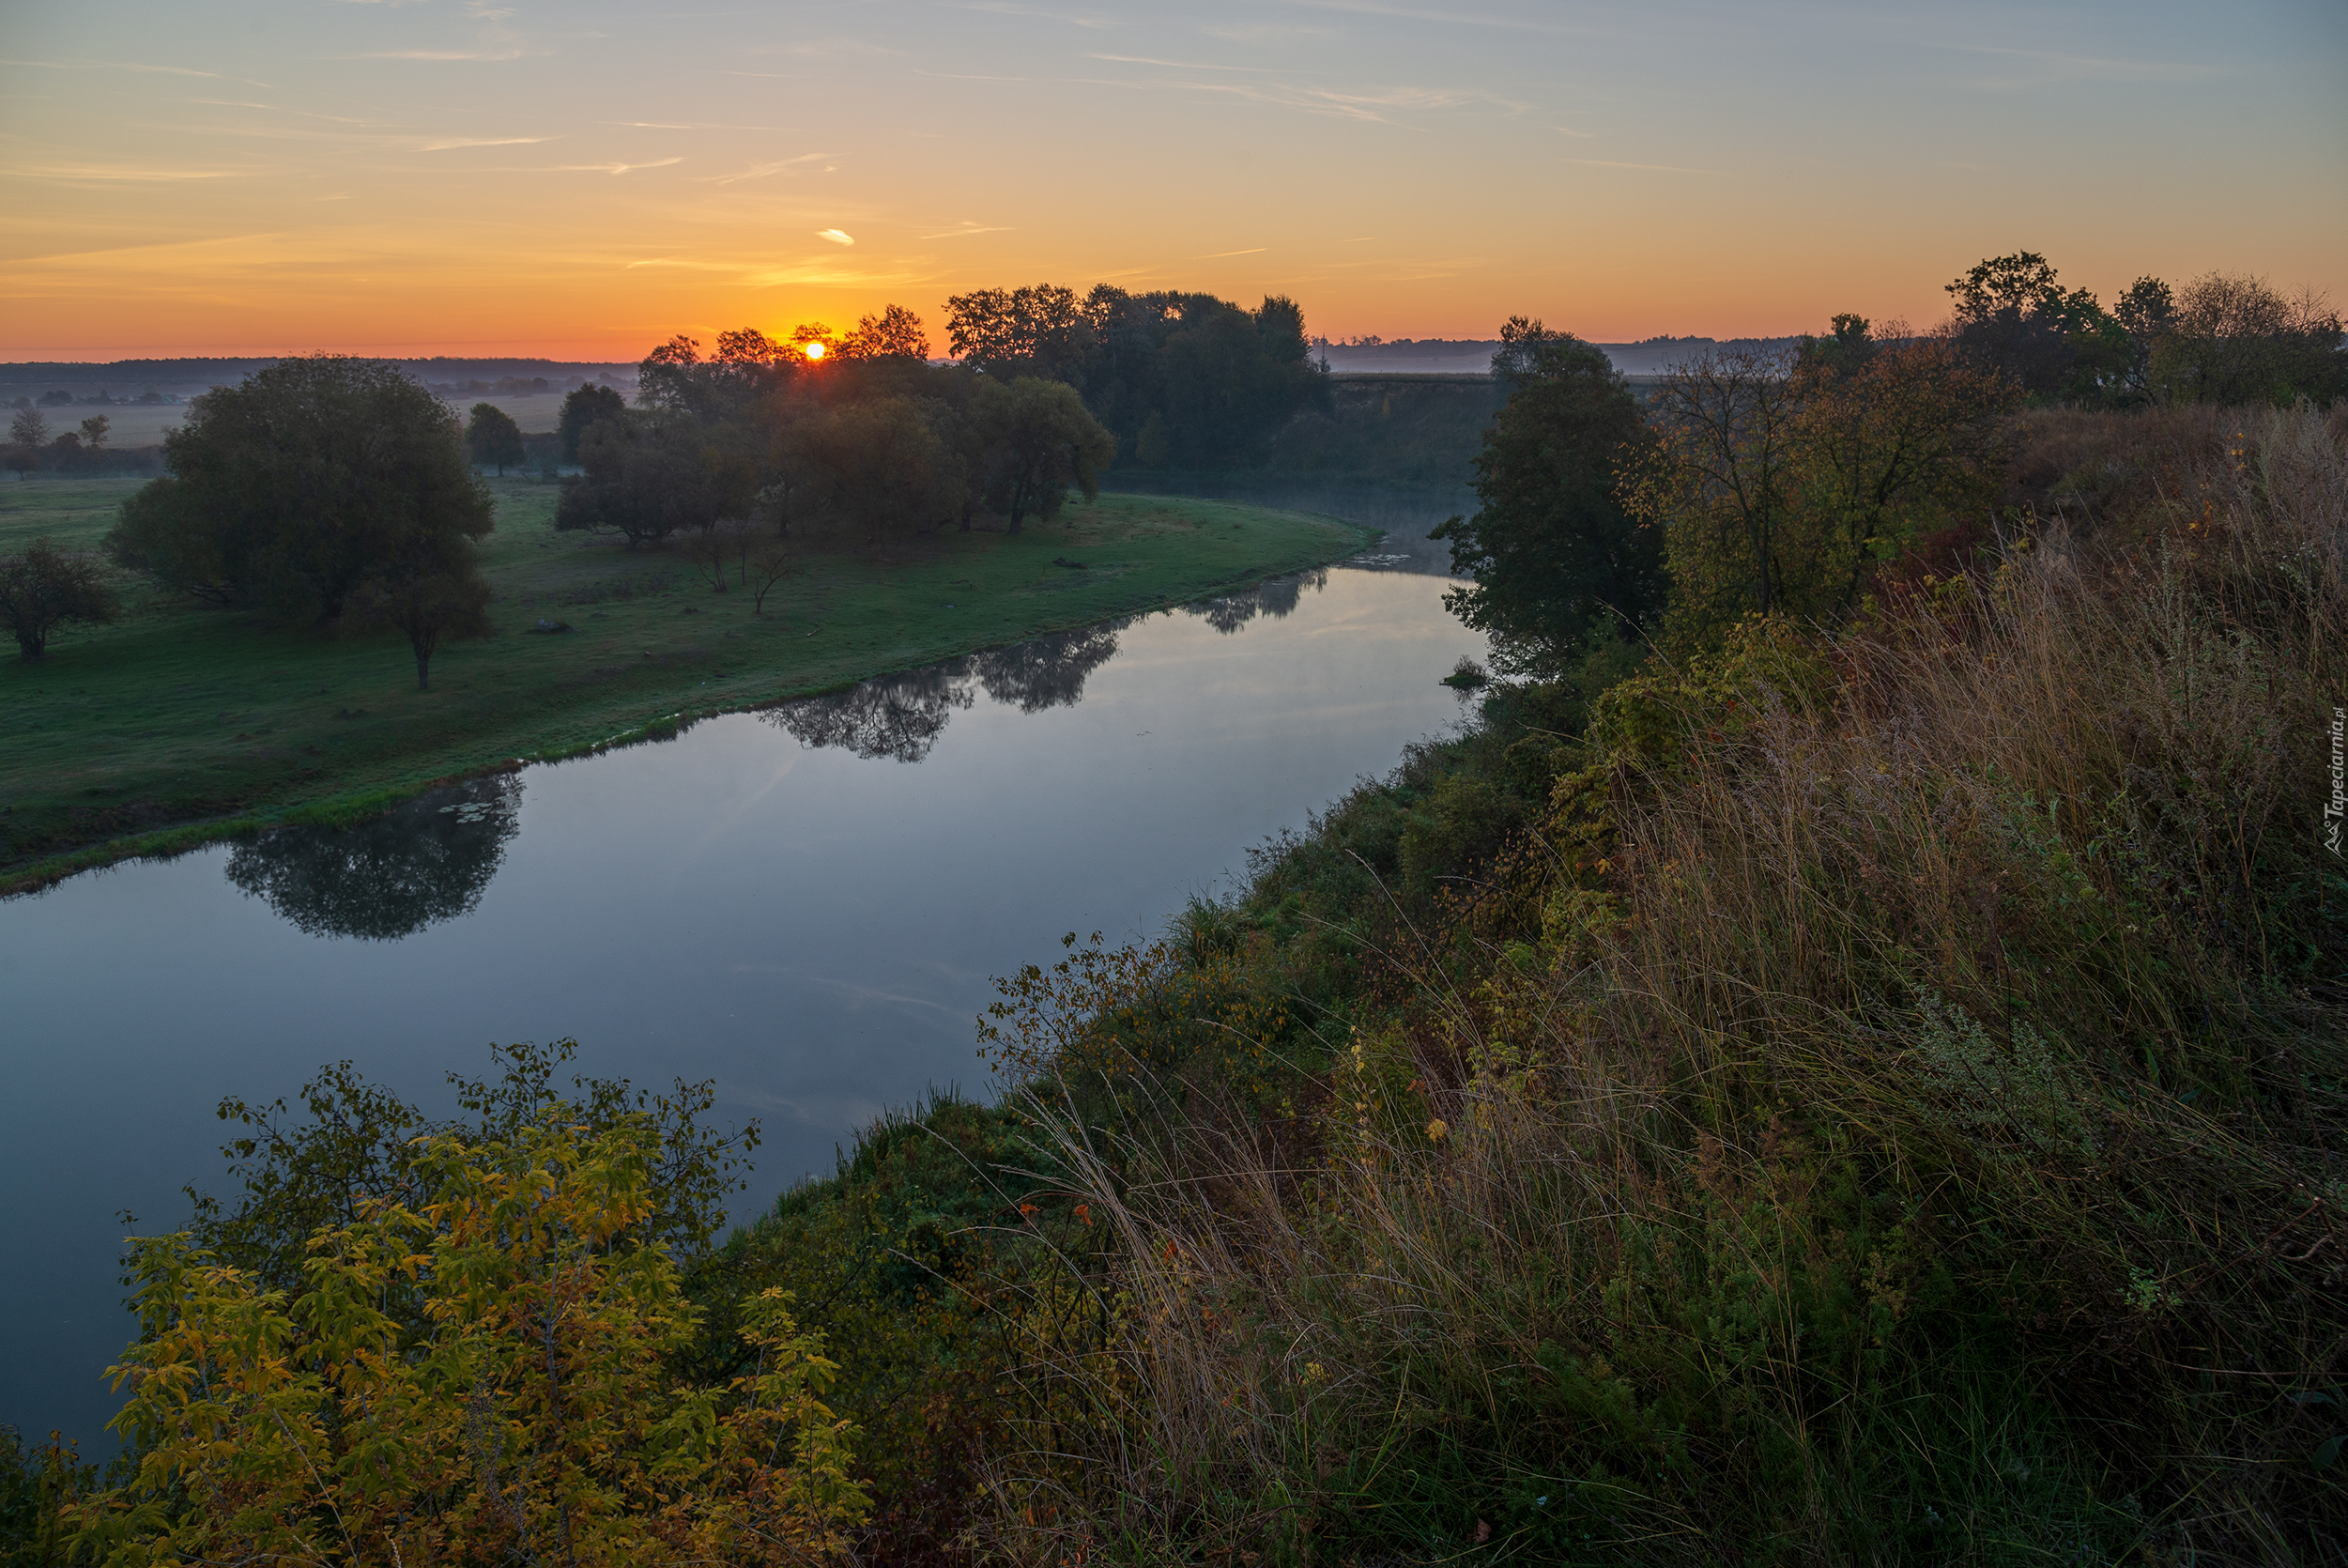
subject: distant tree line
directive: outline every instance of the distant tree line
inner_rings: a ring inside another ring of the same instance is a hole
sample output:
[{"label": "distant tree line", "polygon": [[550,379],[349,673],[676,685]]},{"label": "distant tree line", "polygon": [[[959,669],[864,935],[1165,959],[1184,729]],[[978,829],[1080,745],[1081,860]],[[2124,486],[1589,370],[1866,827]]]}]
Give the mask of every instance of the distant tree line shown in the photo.
[{"label": "distant tree line", "polygon": [[1104,283],[1080,298],[1072,289],[1050,284],[977,291],[949,299],[948,334],[954,352],[966,364],[996,376],[1036,375],[1068,383],[1116,439],[1118,459],[1139,468],[1214,468],[1244,463],[1256,454],[1297,414],[1329,407],[1326,377],[1312,359],[1302,311],[1292,299],[1269,295],[1254,312],[1207,294],[1163,291],[1131,294]]},{"label": "distant tree line", "polygon": [[84,474],[107,471],[119,466],[110,447],[112,419],[103,413],[83,418],[75,427],[53,431],[41,407],[22,398],[11,414],[7,443],[0,451],[0,464],[21,480],[38,470],[65,474]]},{"label": "distant tree line", "polygon": [[556,527],[618,533],[635,546],[680,536],[697,558],[734,557],[738,581],[774,567],[778,552],[803,547],[886,549],[911,535],[949,526],[967,531],[982,515],[1017,532],[1031,518],[1055,517],[1072,488],[1091,498],[1114,453],[1114,442],[1068,384],[1017,364],[933,366],[919,317],[893,305],[842,336],[821,323],[805,324],[779,342],[752,328],[720,333],[714,356],[682,334],[657,348],[641,363],[635,407],[606,387],[582,387],[566,397],[559,430],[563,452],[585,470],[564,484]]}]

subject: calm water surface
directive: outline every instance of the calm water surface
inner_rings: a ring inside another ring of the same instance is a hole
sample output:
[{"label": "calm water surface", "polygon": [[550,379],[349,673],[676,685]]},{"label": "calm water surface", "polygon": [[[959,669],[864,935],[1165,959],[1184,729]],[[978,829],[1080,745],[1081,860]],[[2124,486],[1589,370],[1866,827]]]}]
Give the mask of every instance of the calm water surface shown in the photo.
[{"label": "calm water surface", "polygon": [[1064,930],[1154,935],[1192,894],[1226,887],[1248,848],[1396,761],[1405,743],[1455,723],[1459,705],[1436,679],[1482,645],[1440,608],[1443,578],[1343,567],[1235,598],[977,656],[821,700],[705,722],[677,739],[478,782],[349,834],[305,830],[79,877],[38,896],[0,903],[0,1159],[8,1197],[0,1235],[0,1420],[33,1433],[58,1426],[96,1447],[112,1404],[98,1376],[129,1336],[115,1278],[119,1209],[158,1232],[184,1218],[183,1182],[218,1184],[219,1098],[288,1095],[318,1065],[344,1057],[437,1113],[449,1113],[443,1073],[486,1071],[488,1042],[576,1036],[583,1070],[662,1085],[676,1076],[717,1081],[721,1121],[760,1118],[767,1133],[743,1215],[808,1171],[830,1171],[836,1145],[881,1110],[948,1083],[984,1088],[973,1027],[996,975],[1055,955]]}]

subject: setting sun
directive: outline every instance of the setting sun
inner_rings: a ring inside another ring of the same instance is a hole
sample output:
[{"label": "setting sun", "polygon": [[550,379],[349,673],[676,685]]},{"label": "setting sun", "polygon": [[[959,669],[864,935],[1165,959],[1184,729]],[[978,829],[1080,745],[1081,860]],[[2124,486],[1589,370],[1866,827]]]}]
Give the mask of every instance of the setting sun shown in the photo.
[{"label": "setting sun", "polygon": [[807,343],[804,347],[804,355],[810,361],[820,361],[824,358],[826,351],[826,345],[820,341]]}]

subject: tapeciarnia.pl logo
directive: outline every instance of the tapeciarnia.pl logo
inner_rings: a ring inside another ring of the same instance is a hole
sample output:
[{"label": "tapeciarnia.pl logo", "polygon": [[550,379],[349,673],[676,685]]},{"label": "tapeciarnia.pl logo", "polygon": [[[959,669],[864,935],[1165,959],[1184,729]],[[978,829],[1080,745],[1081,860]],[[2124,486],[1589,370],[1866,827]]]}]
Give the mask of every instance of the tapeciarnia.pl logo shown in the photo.
[{"label": "tapeciarnia.pl logo", "polygon": [[2324,831],[2325,846],[2337,856],[2341,854],[2343,816],[2348,812],[2348,708],[2335,707],[2330,726],[2329,797],[2324,810]]}]

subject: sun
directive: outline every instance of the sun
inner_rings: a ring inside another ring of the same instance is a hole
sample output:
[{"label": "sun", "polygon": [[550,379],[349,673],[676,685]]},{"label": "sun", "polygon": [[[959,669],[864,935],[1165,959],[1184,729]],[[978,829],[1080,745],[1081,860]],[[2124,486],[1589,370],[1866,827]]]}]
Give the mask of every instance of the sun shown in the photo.
[{"label": "sun", "polygon": [[810,361],[821,361],[827,352],[826,346],[821,341],[806,343],[804,348],[805,356]]}]

